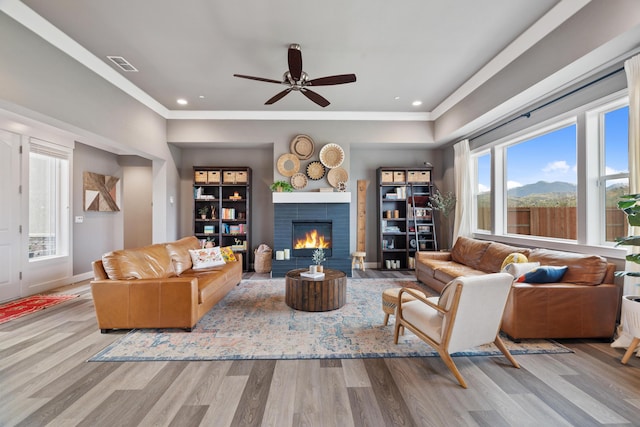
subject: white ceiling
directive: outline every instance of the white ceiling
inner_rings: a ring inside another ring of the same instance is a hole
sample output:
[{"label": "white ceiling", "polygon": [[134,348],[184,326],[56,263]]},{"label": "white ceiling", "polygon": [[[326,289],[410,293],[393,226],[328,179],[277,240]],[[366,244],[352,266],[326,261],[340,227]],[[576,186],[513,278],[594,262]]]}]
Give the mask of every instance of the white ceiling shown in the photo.
[{"label": "white ceiling", "polygon": [[[281,0],[224,1],[220,0],[22,0],[11,0],[12,7],[21,22],[165,116],[182,109],[196,115],[205,112],[244,113],[287,112],[355,112],[369,114],[387,113],[427,120],[433,119],[501,69],[586,4],[589,0],[405,0],[401,2],[382,0],[327,0],[320,2]],[[301,44],[304,71],[312,78],[355,72],[358,82],[314,89],[332,103],[323,110],[299,93],[292,93],[273,105],[267,106],[263,102],[285,88],[275,84],[235,78],[234,73],[245,74],[279,80],[287,68],[287,48],[292,42]],[[123,56],[138,69],[137,73],[116,72],[106,55]],[[178,106],[177,98],[188,99],[188,106]],[[418,108],[410,105],[415,99],[423,102]]]}]

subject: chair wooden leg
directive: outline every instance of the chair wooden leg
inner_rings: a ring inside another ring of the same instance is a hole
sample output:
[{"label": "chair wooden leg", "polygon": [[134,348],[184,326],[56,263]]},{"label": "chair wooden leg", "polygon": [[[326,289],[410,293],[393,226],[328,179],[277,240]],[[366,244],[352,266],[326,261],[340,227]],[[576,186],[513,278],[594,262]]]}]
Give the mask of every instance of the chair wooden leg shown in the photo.
[{"label": "chair wooden leg", "polygon": [[384,326],[387,326],[389,318],[389,314],[387,313],[386,312],[384,319]]},{"label": "chair wooden leg", "polygon": [[448,354],[438,349],[438,352],[447,367],[454,375],[462,387],[466,389],[467,385],[461,374],[453,361],[452,357]]},{"label": "chair wooden leg", "polygon": [[512,363],[514,367],[519,368],[520,368],[520,366],[516,360],[515,360],[506,347],[504,343],[499,336],[496,336],[494,343],[500,350],[508,360]]},{"label": "chair wooden leg", "polygon": [[399,334],[401,326],[400,320],[399,322],[396,316],[396,318],[394,332],[394,344],[398,344]]},{"label": "chair wooden leg", "polygon": [[632,341],[624,355],[621,361],[622,364],[626,364],[630,358],[636,348],[640,343],[640,337],[634,337]]}]

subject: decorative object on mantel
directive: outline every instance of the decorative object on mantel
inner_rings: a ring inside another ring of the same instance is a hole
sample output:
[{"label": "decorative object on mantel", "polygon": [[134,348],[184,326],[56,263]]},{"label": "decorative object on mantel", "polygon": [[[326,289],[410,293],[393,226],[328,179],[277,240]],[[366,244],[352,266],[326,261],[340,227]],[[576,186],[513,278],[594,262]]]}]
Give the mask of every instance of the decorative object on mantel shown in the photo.
[{"label": "decorative object on mantel", "polygon": [[318,189],[319,192],[324,193],[331,193],[335,190],[334,189],[333,187],[322,187]]},{"label": "decorative object on mantel", "polygon": [[348,182],[348,174],[345,169],[341,167],[336,167],[338,168],[330,169],[327,175],[327,180],[334,188],[338,188],[339,182]]},{"label": "decorative object on mantel", "polygon": [[338,144],[330,143],[323,146],[319,154],[319,158],[322,164],[328,168],[331,169],[339,167],[343,163],[345,155],[343,150]]},{"label": "decorative object on mantel", "polygon": [[342,181],[340,181],[337,186],[336,188],[338,192],[346,192],[346,183]]},{"label": "decorative object on mantel", "polygon": [[314,153],[314,143],[310,136],[304,135],[297,135],[291,142],[290,147],[290,151],[294,154],[301,160],[306,160],[310,158]]},{"label": "decorative object on mantel", "polygon": [[291,192],[295,189],[294,188],[290,183],[286,181],[280,180],[281,181],[276,181],[270,185],[270,189],[275,192]]},{"label": "decorative object on mantel", "polygon": [[287,153],[280,156],[277,162],[277,168],[279,173],[284,176],[290,177],[299,172],[300,166],[300,162],[297,156],[291,153]]},{"label": "decorative object on mantel", "polygon": [[317,161],[313,161],[307,165],[306,170],[307,175],[310,179],[315,180],[319,180],[325,176],[326,170],[324,166],[321,162]]},{"label": "decorative object on mantel", "polygon": [[307,178],[305,174],[301,173],[295,173],[291,178],[291,185],[292,185],[294,189],[299,190],[303,189],[306,187],[307,183]]},{"label": "decorative object on mantel", "polygon": [[120,194],[118,189],[119,185],[119,178],[90,172],[83,172],[83,194],[84,198],[83,202],[84,210],[89,211],[115,212],[120,211],[119,204]]}]

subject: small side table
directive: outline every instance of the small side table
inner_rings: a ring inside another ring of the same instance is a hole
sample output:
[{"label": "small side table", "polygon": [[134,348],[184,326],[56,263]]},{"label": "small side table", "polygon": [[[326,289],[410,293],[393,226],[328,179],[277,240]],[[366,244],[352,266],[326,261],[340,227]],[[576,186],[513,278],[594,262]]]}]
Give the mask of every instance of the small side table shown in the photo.
[{"label": "small side table", "polygon": [[335,310],[343,306],[346,302],[347,279],[345,272],[324,268],[325,277],[321,279],[313,279],[302,277],[299,274],[307,269],[298,269],[287,272],[285,276],[286,287],[285,296],[285,301],[288,306],[297,310],[314,312]]}]

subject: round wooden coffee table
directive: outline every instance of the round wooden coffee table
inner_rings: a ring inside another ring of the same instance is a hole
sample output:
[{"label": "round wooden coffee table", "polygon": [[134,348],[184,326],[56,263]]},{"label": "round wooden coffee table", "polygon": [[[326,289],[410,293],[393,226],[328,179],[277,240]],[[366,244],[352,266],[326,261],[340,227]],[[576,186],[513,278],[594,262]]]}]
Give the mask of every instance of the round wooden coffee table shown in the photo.
[{"label": "round wooden coffee table", "polygon": [[299,273],[307,271],[306,269],[300,269],[289,271],[286,275],[286,284],[285,301],[288,306],[297,310],[314,312],[335,310],[343,306],[346,302],[347,279],[345,272],[324,268],[325,277],[321,279],[314,279],[301,277]]}]

